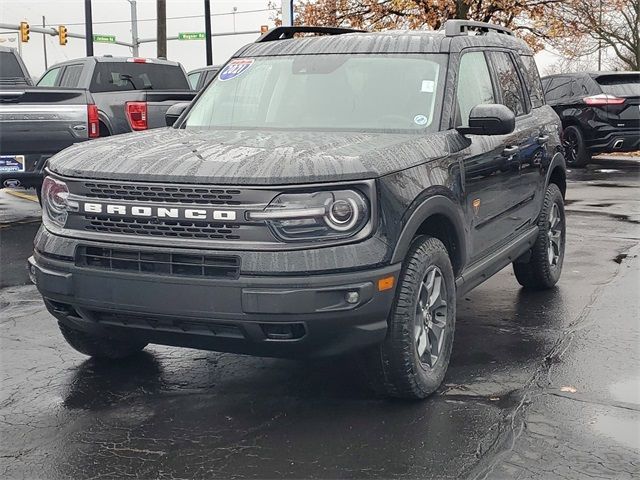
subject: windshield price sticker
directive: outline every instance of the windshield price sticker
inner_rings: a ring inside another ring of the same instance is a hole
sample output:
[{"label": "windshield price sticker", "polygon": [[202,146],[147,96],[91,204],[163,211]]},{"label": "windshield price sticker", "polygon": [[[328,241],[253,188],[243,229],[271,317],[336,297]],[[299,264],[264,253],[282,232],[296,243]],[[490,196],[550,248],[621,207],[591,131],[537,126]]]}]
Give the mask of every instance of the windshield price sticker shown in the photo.
[{"label": "windshield price sticker", "polygon": [[225,81],[230,80],[239,76],[249,69],[254,62],[254,59],[236,59],[227,64],[218,75],[218,79],[221,81]]}]

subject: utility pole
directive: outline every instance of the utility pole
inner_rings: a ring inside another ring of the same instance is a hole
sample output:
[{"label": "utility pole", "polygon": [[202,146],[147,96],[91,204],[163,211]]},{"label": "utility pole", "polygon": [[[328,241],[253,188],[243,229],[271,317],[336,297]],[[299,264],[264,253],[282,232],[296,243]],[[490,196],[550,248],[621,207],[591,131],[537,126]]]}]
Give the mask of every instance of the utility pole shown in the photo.
[{"label": "utility pole", "polygon": [[[602,71],[602,40],[600,37],[598,40],[598,71]],[[599,3],[599,25],[602,25],[602,0],[600,0]]]},{"label": "utility pole", "polygon": [[156,0],[157,10],[157,58],[167,58],[167,46],[166,23],[166,0]]},{"label": "utility pole", "polygon": [[211,18],[210,0],[204,0],[205,31],[206,58],[206,65],[213,65],[212,39]]},{"label": "utility pole", "polygon": [[[45,67],[45,71],[48,69],[47,54],[46,36],[42,34],[43,43],[44,61]],[[42,28],[46,28],[45,16],[42,16]]]},{"label": "utility pole", "polygon": [[281,4],[282,12],[282,26],[293,26],[294,22],[293,0],[282,0]]},{"label": "utility pole", "polygon": [[93,38],[92,15],[92,7],[91,0],[85,0],[85,27],[86,49],[86,56],[88,57],[94,55],[93,48]]},{"label": "utility pole", "polygon": [[131,9],[131,22],[132,42],[133,46],[132,49],[132,53],[135,58],[139,56],[138,29],[137,31],[137,11],[136,0],[129,0],[130,5]]}]

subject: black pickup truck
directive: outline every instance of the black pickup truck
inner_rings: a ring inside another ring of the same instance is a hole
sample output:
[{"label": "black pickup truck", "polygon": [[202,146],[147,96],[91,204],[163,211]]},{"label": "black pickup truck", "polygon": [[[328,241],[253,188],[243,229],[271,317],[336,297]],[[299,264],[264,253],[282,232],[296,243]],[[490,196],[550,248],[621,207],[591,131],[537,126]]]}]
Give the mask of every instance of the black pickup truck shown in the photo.
[{"label": "black pickup truck", "polygon": [[[387,395],[422,399],[439,387],[449,363],[456,325],[456,299],[512,263],[517,281],[527,289],[551,289],[561,277],[565,243],[564,197],[566,186],[559,117],[545,102],[532,51],[505,28],[477,22],[448,21],[442,31],[363,32],[321,27],[279,27],[238,51],[170,128],[100,140],[70,148],[51,159],[43,187],[43,221],[29,265],[30,274],[69,344],[84,354],[118,360],[155,343],[266,356],[305,357],[359,352],[374,387]],[[294,38],[299,31],[332,34]]]}]

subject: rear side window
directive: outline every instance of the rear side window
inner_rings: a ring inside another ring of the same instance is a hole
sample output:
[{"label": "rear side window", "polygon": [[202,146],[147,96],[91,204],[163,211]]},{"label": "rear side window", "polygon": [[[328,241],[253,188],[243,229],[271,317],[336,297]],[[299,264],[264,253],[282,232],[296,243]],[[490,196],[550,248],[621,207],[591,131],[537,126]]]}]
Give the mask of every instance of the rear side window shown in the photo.
[{"label": "rear side window", "polygon": [[457,89],[457,116],[455,126],[467,126],[471,109],[478,104],[488,104],[495,103],[494,93],[491,78],[485,56],[483,52],[471,52],[463,55],[460,62]]},{"label": "rear side window", "polygon": [[199,72],[194,72],[189,74],[188,77],[189,82],[191,87],[191,89],[195,90],[197,89],[198,81],[202,74],[202,71],[197,71]]},{"label": "rear side window", "polygon": [[4,80],[17,79],[24,78],[24,74],[17,59],[12,52],[0,52],[0,80]]},{"label": "rear side window", "polygon": [[603,93],[619,96],[640,96],[640,74],[619,74],[617,75],[601,76],[596,78],[596,82],[601,86]]},{"label": "rear side window", "polygon": [[62,75],[59,85],[62,87],[68,87],[73,88],[79,86],[79,82],[83,67],[80,63],[79,65],[70,65],[66,67]]},{"label": "rear side window", "polygon": [[533,56],[522,55],[520,58],[522,62],[525,85],[531,100],[532,108],[537,108],[544,105],[544,96],[538,70]]},{"label": "rear side window", "polygon": [[58,66],[57,68],[53,68],[45,73],[40,79],[37,84],[37,86],[48,87],[54,86],[61,70]]},{"label": "rear side window", "polygon": [[574,96],[573,92],[575,83],[571,77],[550,77],[547,84],[545,80],[545,97],[548,102],[553,102],[557,103],[564,99],[568,99]]},{"label": "rear side window", "polygon": [[91,84],[90,91],[97,92],[138,90],[190,90],[190,85],[183,71],[179,66],[149,63],[123,62],[98,62],[96,64]]},{"label": "rear side window", "polygon": [[494,67],[497,81],[503,104],[512,110],[516,116],[526,113],[524,97],[520,80],[515,66],[510,55],[505,52],[490,52],[491,59]]}]

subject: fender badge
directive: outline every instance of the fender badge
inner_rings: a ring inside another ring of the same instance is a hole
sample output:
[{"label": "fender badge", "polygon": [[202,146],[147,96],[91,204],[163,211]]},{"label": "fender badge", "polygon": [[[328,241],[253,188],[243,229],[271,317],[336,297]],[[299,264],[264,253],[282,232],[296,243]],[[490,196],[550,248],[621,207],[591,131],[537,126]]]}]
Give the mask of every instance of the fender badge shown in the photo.
[{"label": "fender badge", "polygon": [[472,205],[474,212],[475,215],[478,215],[479,210],[481,203],[480,199],[474,199],[472,203]]}]

